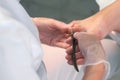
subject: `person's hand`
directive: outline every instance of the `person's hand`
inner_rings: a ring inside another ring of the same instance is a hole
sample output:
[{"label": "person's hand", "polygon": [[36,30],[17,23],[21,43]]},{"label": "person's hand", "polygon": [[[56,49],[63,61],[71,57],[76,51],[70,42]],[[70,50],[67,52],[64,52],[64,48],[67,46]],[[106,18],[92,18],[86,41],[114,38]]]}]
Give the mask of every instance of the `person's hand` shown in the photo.
[{"label": "person's hand", "polygon": [[[71,57],[72,53],[72,41],[71,37],[69,37],[66,42],[70,44],[70,46],[66,48],[66,52],[67,54],[65,58],[67,59],[67,63],[70,65],[73,65],[72,56]],[[76,60],[77,65],[83,65],[85,61],[85,59],[81,51],[80,50],[78,45],[76,45],[76,52],[75,50],[76,54],[75,52]]]},{"label": "person's hand", "polygon": [[[78,45],[76,51],[76,63],[79,65],[84,65],[85,71],[83,78],[83,80],[102,80],[104,78],[105,80],[107,76],[108,76],[110,68],[108,67],[110,67],[108,62],[105,60],[106,56],[103,48],[99,39],[94,35],[90,34],[86,32],[76,32],[74,35],[74,36],[77,40],[78,41]],[[68,64],[74,65],[73,64],[73,62],[71,57],[72,49],[73,48],[69,47],[66,50],[67,54],[66,58],[68,62]],[[70,43],[70,40],[67,41]]]},{"label": "person's hand", "polygon": [[43,43],[51,46],[55,46],[65,48],[69,46],[69,44],[67,44],[65,40],[67,39],[68,25],[60,21],[54,19],[48,18],[33,18],[33,20],[39,31],[40,35],[39,34],[41,42]]},{"label": "person's hand", "polygon": [[80,21],[81,20],[71,22],[73,23],[73,26],[79,27],[79,30],[88,32],[89,33],[95,35],[100,39],[102,39],[106,36],[113,31],[118,32],[120,33],[120,14],[119,16],[120,12],[120,8],[119,10],[120,5],[118,4],[120,4],[120,0],[117,0],[115,1],[111,4],[106,7],[98,12],[92,16],[90,16],[90,17]]},{"label": "person's hand", "polygon": [[[78,46],[77,45],[75,56],[76,54],[76,61],[77,65],[83,65],[85,63],[85,59],[83,55]],[[66,52],[67,54],[65,58],[67,59],[67,63],[70,65],[73,65],[72,56],[71,58],[72,53],[71,55],[72,51],[72,46],[71,46],[67,48],[66,47]]]},{"label": "person's hand", "polygon": [[85,32],[78,32],[76,33],[75,33],[74,37],[77,39],[79,48],[85,58],[85,63],[86,65],[90,65],[95,64],[103,60],[105,60],[106,54],[105,56],[105,52],[103,48],[99,39],[95,36]]},{"label": "person's hand", "polygon": [[[85,64],[86,65],[95,64],[100,61],[103,60],[105,60],[105,53],[100,41],[96,36],[89,34],[85,32],[76,32],[74,35],[74,36],[77,40],[78,41],[78,45],[76,51],[77,64]],[[72,47],[68,47],[66,50],[67,54],[66,59],[67,59],[69,64],[74,64],[72,62],[71,55],[72,51]],[[69,42],[70,44],[70,39]]]},{"label": "person's hand", "polygon": [[71,24],[73,25],[72,28],[75,32],[76,31],[81,32],[79,31],[87,32],[88,33],[96,36],[100,39],[102,39],[107,36],[110,32],[114,30],[113,28],[115,27],[109,26],[108,27],[108,23],[103,20],[105,19],[101,18],[101,14],[99,13],[100,14],[96,14],[85,19],[81,20],[75,20],[70,23]]},{"label": "person's hand", "polygon": [[[74,31],[83,32],[87,32],[96,36],[100,39],[104,38],[107,34],[108,33],[109,33],[108,29],[103,28],[103,26],[99,26],[98,23],[96,23],[94,19],[88,18],[87,19],[81,20],[76,20],[71,22],[70,24],[74,25],[72,27],[72,28]],[[102,25],[102,24],[101,23],[101,25]]]}]

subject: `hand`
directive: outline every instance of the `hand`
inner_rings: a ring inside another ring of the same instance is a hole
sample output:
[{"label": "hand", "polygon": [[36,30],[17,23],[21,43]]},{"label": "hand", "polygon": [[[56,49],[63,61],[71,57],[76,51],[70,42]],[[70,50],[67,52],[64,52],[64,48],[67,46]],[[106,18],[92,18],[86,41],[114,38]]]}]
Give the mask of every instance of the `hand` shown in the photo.
[{"label": "hand", "polygon": [[67,44],[65,40],[67,39],[68,25],[62,22],[58,21],[54,19],[48,18],[33,18],[33,20],[39,31],[40,35],[40,39],[42,43],[52,46],[55,46],[65,48],[69,46],[69,44]]},{"label": "hand", "polygon": [[[79,65],[84,64],[85,72],[83,78],[83,80],[99,80],[106,79],[107,75],[108,77],[109,71],[109,67],[110,67],[108,62],[105,59],[106,55],[105,57],[105,53],[100,41],[96,36],[89,34],[85,32],[76,32],[74,35],[74,36],[77,40],[78,41],[78,45],[76,50],[76,54],[77,64]],[[66,59],[68,60],[68,64],[72,64],[71,65],[73,64],[72,61],[71,57],[72,49],[70,46],[66,51],[67,53]],[[70,42],[70,40],[67,41]]]},{"label": "hand", "polygon": [[88,65],[92,65],[105,60],[106,54],[105,56],[105,52],[102,46],[100,41],[96,36],[89,34],[85,32],[76,32],[74,36],[76,38],[78,42],[79,49],[80,49],[82,53],[85,58],[85,64]]},{"label": "hand", "polygon": [[71,22],[70,24],[74,25],[72,27],[72,29],[75,31],[81,32],[79,31],[87,32],[88,33],[96,36],[100,39],[102,39],[108,35],[113,29],[111,26],[107,26],[107,23],[101,18],[100,14],[96,14],[92,16],[90,16],[90,17],[83,20],[76,20]]},{"label": "hand", "polygon": [[[100,61],[105,59],[105,53],[100,41],[96,36],[83,32],[76,32],[74,36],[77,40],[78,41],[78,45],[76,51],[77,64],[85,64],[83,63],[87,64],[85,65],[94,64]],[[67,59],[69,64],[73,64],[71,59],[72,47],[68,47],[66,50],[67,54],[66,59]],[[70,40],[67,41],[70,43]]]},{"label": "hand", "polygon": [[[75,52],[76,58],[76,63],[79,65],[83,65],[85,61],[85,59],[83,55],[78,46],[77,44],[76,49],[76,54]],[[65,58],[67,59],[67,62],[69,65],[73,65],[72,56],[71,58],[72,52],[72,46],[68,46],[70,47],[66,48],[66,52],[67,54]],[[71,40],[70,38],[67,42],[70,44],[71,44],[71,43],[70,39]]]}]

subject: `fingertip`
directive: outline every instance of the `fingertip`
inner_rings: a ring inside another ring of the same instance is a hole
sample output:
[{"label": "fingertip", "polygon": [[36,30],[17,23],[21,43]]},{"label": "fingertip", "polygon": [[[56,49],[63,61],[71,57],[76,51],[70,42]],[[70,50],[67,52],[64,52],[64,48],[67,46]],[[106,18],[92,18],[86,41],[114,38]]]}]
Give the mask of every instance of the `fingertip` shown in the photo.
[{"label": "fingertip", "polygon": [[72,40],[70,36],[69,38],[67,38],[65,42],[71,45],[71,40]]},{"label": "fingertip", "polygon": [[66,49],[66,53],[69,55],[71,55],[72,51],[72,46],[71,46]]},{"label": "fingertip", "polygon": [[70,59],[67,63],[70,65],[73,65],[73,63]]},{"label": "fingertip", "polygon": [[71,31],[73,27],[74,24],[73,23],[69,23],[68,25],[69,29],[68,27],[68,33],[71,33]]},{"label": "fingertip", "polygon": [[85,63],[84,59],[78,59],[77,62],[78,65],[83,65]]},{"label": "fingertip", "polygon": [[77,39],[80,32],[75,32],[73,36],[75,36],[73,37]]}]

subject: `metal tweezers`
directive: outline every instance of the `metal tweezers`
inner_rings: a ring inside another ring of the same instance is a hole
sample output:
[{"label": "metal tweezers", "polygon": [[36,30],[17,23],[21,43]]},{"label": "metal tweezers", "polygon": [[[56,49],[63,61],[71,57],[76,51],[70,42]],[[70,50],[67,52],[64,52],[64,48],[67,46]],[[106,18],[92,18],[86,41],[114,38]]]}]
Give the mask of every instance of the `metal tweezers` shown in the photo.
[{"label": "metal tweezers", "polygon": [[71,29],[71,33],[72,43],[72,55],[71,55],[74,67],[77,72],[79,72],[79,71],[76,61],[76,55],[75,57],[76,50],[77,40],[73,37],[74,33],[73,29],[72,31]]}]

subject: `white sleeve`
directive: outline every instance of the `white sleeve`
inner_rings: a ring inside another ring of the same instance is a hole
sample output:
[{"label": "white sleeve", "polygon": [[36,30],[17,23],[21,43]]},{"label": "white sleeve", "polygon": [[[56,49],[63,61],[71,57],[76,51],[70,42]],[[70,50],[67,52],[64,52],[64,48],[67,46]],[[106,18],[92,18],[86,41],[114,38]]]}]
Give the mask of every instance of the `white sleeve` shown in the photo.
[{"label": "white sleeve", "polygon": [[18,22],[12,19],[8,18],[5,20],[1,20],[1,15],[0,17],[0,80],[41,80],[38,76],[32,64],[33,64],[31,53],[31,48],[29,44],[30,38],[28,30],[22,25]]},{"label": "white sleeve", "polygon": [[100,7],[100,10],[104,8],[115,1],[116,0],[96,0],[96,1]]}]

